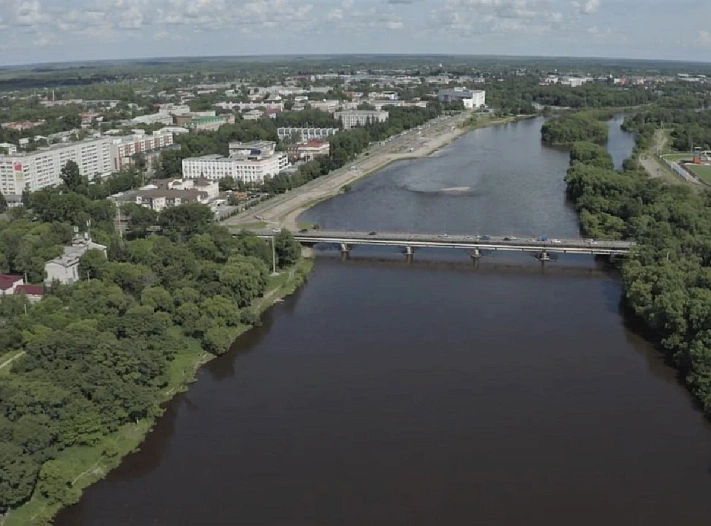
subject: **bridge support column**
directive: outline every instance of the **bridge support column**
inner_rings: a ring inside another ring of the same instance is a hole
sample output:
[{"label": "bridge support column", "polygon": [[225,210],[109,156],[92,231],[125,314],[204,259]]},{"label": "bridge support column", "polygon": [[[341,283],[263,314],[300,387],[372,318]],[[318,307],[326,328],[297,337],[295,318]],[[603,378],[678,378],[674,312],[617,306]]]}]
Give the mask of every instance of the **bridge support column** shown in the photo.
[{"label": "bridge support column", "polygon": [[349,259],[351,246],[346,243],[341,243],[341,257],[342,261],[345,261]]},{"label": "bridge support column", "polygon": [[407,263],[412,263],[414,257],[414,253],[415,249],[411,246],[407,245],[409,246],[405,246],[404,253],[405,254]]},{"label": "bridge support column", "polygon": [[483,256],[481,252],[478,248],[476,248],[471,252],[470,256],[473,260],[477,260],[481,258]]},{"label": "bridge support column", "polygon": [[549,261],[550,261],[550,257],[547,251],[545,250],[544,250],[539,253],[538,258],[542,263]]}]

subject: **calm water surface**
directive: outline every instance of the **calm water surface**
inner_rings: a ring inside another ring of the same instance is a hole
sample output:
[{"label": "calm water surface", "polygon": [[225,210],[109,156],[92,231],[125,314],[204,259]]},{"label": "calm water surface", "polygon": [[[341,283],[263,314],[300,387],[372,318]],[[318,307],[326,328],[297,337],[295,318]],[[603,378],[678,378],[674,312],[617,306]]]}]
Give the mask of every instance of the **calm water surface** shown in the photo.
[{"label": "calm water surface", "polygon": [[[711,525],[711,429],[650,345],[627,328],[619,312],[620,282],[588,257],[567,257],[544,267],[525,255],[489,255],[475,267],[464,253],[422,251],[409,266],[397,251],[357,249],[347,263],[326,251],[301,291],[265,315],[264,326],[243,336],[228,355],[205,366],[190,391],[177,397],[142,448],[59,517],[58,526],[191,525],[424,525],[455,524],[578,526],[606,524]],[[354,186],[353,191],[317,206],[306,215],[326,227],[566,236],[579,235],[574,210],[565,203],[563,178],[568,153],[540,146],[540,119],[474,131],[430,159],[396,164]],[[630,139],[622,134],[628,150],[612,154],[617,164],[629,153]],[[467,187],[456,194],[442,189]]]}]

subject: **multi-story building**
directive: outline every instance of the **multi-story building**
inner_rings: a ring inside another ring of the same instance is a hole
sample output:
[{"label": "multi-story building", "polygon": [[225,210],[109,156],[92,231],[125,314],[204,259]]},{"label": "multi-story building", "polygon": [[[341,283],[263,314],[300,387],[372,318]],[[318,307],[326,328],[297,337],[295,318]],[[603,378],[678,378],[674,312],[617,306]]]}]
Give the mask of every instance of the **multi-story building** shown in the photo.
[{"label": "multi-story building", "polygon": [[280,141],[295,139],[295,143],[304,142],[311,140],[323,140],[339,132],[340,128],[321,128],[299,127],[285,127],[277,129],[278,137]]},{"label": "multi-story building", "polygon": [[7,196],[20,196],[25,188],[34,191],[61,183],[60,172],[68,161],[74,161],[78,166],[81,174],[90,178],[105,175],[112,172],[111,157],[111,138],[99,138],[81,141],[58,144],[30,152],[17,152],[7,155],[0,155],[0,193]]},{"label": "multi-story building", "polygon": [[111,150],[111,166],[113,171],[118,171],[131,166],[135,164],[137,154],[141,154],[146,161],[149,169],[154,165],[158,158],[161,151],[173,145],[173,132],[164,129],[148,134],[141,130],[137,130],[134,135],[119,137],[112,139]]},{"label": "multi-story building", "polygon": [[262,184],[265,178],[274,176],[289,166],[287,153],[275,151],[275,143],[267,141],[259,141],[252,143],[230,143],[230,156],[208,155],[201,157],[184,159],[182,163],[184,177],[192,179],[202,178],[210,180],[218,180],[227,177],[231,177],[235,180],[251,184]]},{"label": "multi-story building", "polygon": [[183,124],[176,122],[176,125],[184,127],[191,131],[199,132],[200,131],[215,131],[220,128],[223,124],[234,123],[234,116],[230,115],[222,115],[220,116],[206,116],[194,118],[188,121]]},{"label": "multi-story building", "polygon": [[384,122],[388,119],[389,115],[387,111],[367,110],[346,110],[348,111],[336,112],[334,115],[337,120],[341,120],[344,129],[350,129],[359,126],[365,126],[366,124],[378,122]]},{"label": "multi-story building", "polygon": [[466,109],[472,109],[481,107],[485,105],[485,90],[468,90],[464,88],[456,87],[458,88],[441,90],[438,93],[438,100],[442,102],[456,102],[461,101]]}]

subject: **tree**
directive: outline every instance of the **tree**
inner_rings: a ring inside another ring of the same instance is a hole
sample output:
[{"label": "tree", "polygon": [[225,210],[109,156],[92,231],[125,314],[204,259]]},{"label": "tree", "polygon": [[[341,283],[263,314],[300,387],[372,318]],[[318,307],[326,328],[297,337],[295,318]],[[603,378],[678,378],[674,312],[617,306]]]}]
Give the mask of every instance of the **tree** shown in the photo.
[{"label": "tree", "polygon": [[61,170],[60,177],[67,189],[71,192],[77,192],[85,183],[84,179],[81,174],[79,167],[75,161],[69,160]]},{"label": "tree", "polygon": [[8,208],[7,203],[3,194],[1,192],[0,194],[0,213],[4,213],[7,209]]},{"label": "tree", "polygon": [[39,474],[38,488],[42,495],[51,503],[58,503],[64,505],[68,505],[78,501],[80,495],[80,491],[72,486],[66,475],[71,472],[70,466],[60,460],[50,460],[43,465]]},{"label": "tree", "polygon": [[32,493],[39,470],[39,465],[28,455],[24,454],[19,446],[5,442],[0,442],[0,465],[2,469],[0,473],[0,513],[6,512],[9,508],[18,506],[28,500]]},{"label": "tree", "polygon": [[211,353],[217,355],[221,355],[228,351],[234,340],[234,331],[226,327],[218,327],[220,326],[208,329],[204,337],[203,342],[207,350]]},{"label": "tree", "polygon": [[295,240],[291,232],[284,229],[274,236],[275,249],[277,257],[277,265],[282,268],[294,265],[300,257],[301,253],[301,247],[298,241]]},{"label": "tree", "polygon": [[87,251],[81,256],[79,264],[79,274],[82,279],[101,278],[108,264],[108,260],[102,251],[92,249]]},{"label": "tree", "polygon": [[165,209],[159,216],[158,222],[165,234],[174,239],[179,240],[187,240],[193,235],[204,231],[214,220],[214,215],[210,208],[206,205],[196,203],[192,203]]}]

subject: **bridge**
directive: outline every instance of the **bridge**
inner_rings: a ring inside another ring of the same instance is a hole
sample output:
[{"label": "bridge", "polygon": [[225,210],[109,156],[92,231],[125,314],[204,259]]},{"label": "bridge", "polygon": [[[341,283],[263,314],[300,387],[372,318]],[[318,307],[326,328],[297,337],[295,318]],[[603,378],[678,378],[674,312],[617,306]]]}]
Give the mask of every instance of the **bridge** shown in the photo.
[{"label": "bridge", "polygon": [[[292,233],[297,241],[304,245],[311,246],[318,244],[332,244],[339,245],[342,252],[348,253],[353,246],[361,245],[402,247],[406,255],[412,256],[416,248],[443,248],[468,250],[473,258],[482,257],[482,251],[509,251],[534,253],[542,262],[550,259],[550,253],[578,254],[615,257],[627,255],[635,242],[585,239],[569,239],[516,237],[436,234],[423,234],[396,232],[363,232],[303,229]],[[279,228],[270,230],[253,230],[252,232],[263,238],[270,238],[279,233]],[[231,233],[239,233],[241,229],[231,228]]]}]

